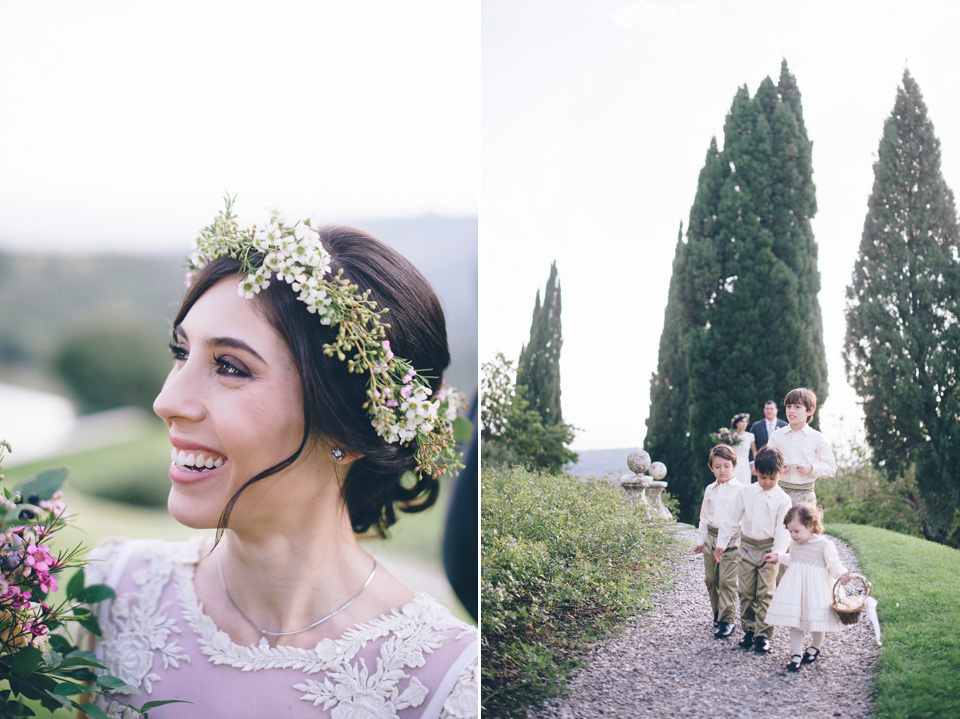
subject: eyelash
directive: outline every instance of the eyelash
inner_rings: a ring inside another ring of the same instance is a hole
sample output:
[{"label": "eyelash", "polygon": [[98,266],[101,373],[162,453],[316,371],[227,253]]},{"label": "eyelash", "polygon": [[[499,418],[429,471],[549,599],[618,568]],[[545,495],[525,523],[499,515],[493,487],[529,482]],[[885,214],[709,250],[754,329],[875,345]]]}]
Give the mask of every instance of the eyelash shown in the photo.
[{"label": "eyelash", "polygon": [[[218,368],[216,373],[223,376],[242,377],[250,377],[249,373],[241,369],[230,362],[222,355],[214,354],[213,363]],[[173,344],[169,345],[174,361],[186,361],[188,353],[184,348]]]}]

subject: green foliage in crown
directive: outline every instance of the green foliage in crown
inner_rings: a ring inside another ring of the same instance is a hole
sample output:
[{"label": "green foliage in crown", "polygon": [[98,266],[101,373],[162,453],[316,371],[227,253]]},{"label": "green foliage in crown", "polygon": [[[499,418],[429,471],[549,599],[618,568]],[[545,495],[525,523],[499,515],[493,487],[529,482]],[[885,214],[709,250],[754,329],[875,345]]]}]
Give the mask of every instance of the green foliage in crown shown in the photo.
[{"label": "green foliage in crown", "polygon": [[379,436],[389,443],[416,444],[417,471],[436,477],[444,473],[452,473],[463,467],[460,454],[456,451],[453,424],[465,402],[462,393],[443,384],[434,394],[427,379],[408,361],[395,355],[385,334],[389,324],[383,320],[390,308],[379,308],[367,290],[360,294],[358,287],[343,276],[343,269],[331,274],[331,256],[324,246],[318,231],[305,221],[289,226],[282,223],[276,212],[265,227],[240,228],[233,212],[233,198],[227,196],[224,208],[211,225],[203,228],[195,242],[196,250],[190,257],[191,270],[197,270],[216,258],[231,257],[241,261],[243,275],[237,293],[249,299],[268,287],[272,280],[286,282],[321,323],[336,328],[337,334],[333,342],[324,345],[324,355],[345,361],[349,372],[367,375],[367,399],[364,405]]}]

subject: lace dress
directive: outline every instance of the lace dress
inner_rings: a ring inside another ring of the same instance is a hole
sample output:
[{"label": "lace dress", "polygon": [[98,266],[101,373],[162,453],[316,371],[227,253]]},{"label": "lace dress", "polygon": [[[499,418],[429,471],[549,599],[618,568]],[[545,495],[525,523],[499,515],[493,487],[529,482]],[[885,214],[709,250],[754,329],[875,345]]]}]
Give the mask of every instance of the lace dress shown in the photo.
[{"label": "lace dress", "polygon": [[843,627],[832,607],[832,592],[834,580],[847,572],[840,561],[834,542],[816,533],[804,543],[791,542],[787,555],[780,555],[779,559],[787,568],[777,587],[766,614],[765,621],[769,625],[792,627],[808,632],[839,632]]},{"label": "lace dress", "polygon": [[752,480],[749,463],[749,454],[751,449],[751,445],[755,438],[755,435],[746,431],[740,435],[741,442],[733,448],[736,453],[737,459],[737,463],[734,469],[734,477],[740,482],[745,485],[749,485]]},{"label": "lace dress", "polygon": [[[239,646],[217,627],[198,602],[193,583],[194,570],[202,552],[202,538],[183,543],[142,540],[107,541],[92,551],[87,573],[89,583],[107,583],[116,590],[116,598],[99,604],[98,617],[103,633],[94,650],[109,672],[141,690],[141,696],[116,695],[115,699],[139,706],[151,700],[185,699],[192,703],[166,705],[150,710],[150,719],[197,719],[287,717],[311,719],[371,719],[375,717],[458,719],[477,718],[479,710],[478,637],[475,629],[462,622],[426,594],[421,594],[393,613],[353,627],[336,639],[324,638],[314,648]],[[110,699],[99,697],[97,703],[113,719],[126,719],[135,715]]]}]

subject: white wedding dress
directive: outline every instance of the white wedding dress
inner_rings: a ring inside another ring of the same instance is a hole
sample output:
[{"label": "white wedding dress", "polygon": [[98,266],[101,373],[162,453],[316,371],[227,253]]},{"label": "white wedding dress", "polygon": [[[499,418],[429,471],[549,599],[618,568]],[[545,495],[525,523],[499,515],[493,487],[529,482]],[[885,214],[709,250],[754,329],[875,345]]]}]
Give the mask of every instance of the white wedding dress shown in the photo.
[{"label": "white wedding dress", "polygon": [[749,485],[752,480],[749,462],[749,455],[752,444],[755,438],[754,434],[745,430],[740,436],[741,442],[734,447],[737,457],[737,462],[734,473],[734,477],[740,482],[745,485]]}]

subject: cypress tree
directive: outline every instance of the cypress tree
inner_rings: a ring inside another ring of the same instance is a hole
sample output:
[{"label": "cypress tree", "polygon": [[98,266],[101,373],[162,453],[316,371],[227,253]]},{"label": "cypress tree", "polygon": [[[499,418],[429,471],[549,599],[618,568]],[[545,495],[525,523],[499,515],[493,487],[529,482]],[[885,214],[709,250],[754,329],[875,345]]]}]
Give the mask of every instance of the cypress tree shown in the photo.
[{"label": "cypress tree", "polygon": [[960,391],[960,329],[958,325],[960,289],[959,240],[955,200],[940,171],[940,146],[917,84],[906,70],[891,114],[885,122],[874,169],[875,179],[851,284],[847,289],[845,362],[848,378],[863,402],[867,439],[877,465],[896,477],[915,465],[917,482],[926,508],[924,531],[928,538],[960,547],[960,530],[954,530],[960,487]]},{"label": "cypress tree", "polygon": [[538,289],[532,320],[529,344],[522,347],[517,372],[517,385],[526,387],[525,396],[531,407],[540,413],[544,426],[562,423],[559,359],[562,342],[561,311],[561,293],[556,265],[553,261],[547,283],[542,306]]},{"label": "cypress tree", "polygon": [[[723,151],[712,139],[691,212],[680,264],[675,260],[673,281],[679,288],[668,300],[667,317],[680,317],[679,322],[665,323],[659,367],[651,388],[663,381],[686,390],[654,399],[674,406],[671,410],[651,408],[648,446],[669,466],[690,467],[689,477],[672,472],[671,490],[680,500],[681,519],[693,522],[709,475],[704,463],[711,443],[709,435],[742,410],[757,416],[767,398],[780,399],[793,387],[806,386],[816,391],[821,404],[827,399],[826,363],[818,295],[820,286],[816,247],[809,221],[816,210],[810,146],[802,120],[799,91],[784,62],[778,86],[766,77],[752,99],[746,86],[738,89],[725,122]],[[679,342],[683,357],[684,381],[660,373],[670,363],[664,347]],[[686,411],[687,429],[667,442],[661,416],[679,417]]]}]

